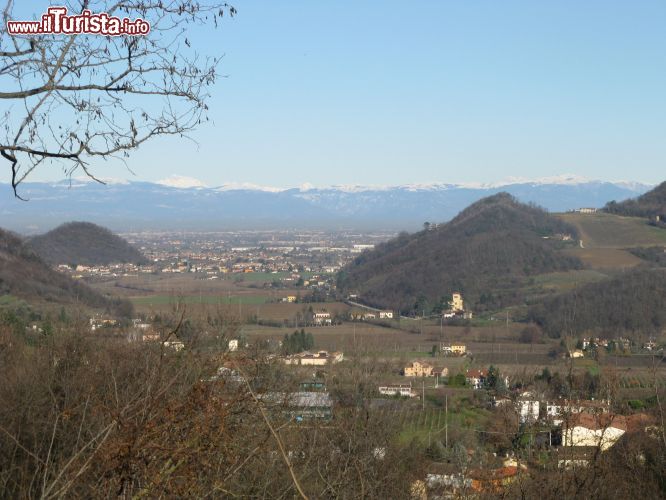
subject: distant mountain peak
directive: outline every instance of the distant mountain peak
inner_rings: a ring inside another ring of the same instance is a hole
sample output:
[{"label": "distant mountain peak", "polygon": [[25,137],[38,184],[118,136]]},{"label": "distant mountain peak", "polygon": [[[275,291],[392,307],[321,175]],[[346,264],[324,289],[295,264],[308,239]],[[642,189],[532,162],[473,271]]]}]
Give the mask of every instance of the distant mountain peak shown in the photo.
[{"label": "distant mountain peak", "polygon": [[209,187],[204,183],[196,178],[185,176],[175,175],[171,175],[171,176],[161,180],[157,181],[156,184],[170,187],[183,189],[194,188],[204,188]]}]

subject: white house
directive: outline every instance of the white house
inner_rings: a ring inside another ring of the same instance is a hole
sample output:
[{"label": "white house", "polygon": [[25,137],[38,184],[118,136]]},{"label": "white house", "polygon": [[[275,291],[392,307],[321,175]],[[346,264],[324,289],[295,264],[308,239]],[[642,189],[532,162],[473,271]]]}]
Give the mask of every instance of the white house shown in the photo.
[{"label": "white house", "polygon": [[166,347],[168,347],[176,351],[180,351],[185,348],[184,347],[184,343],[181,341],[166,341],[162,344]]},{"label": "white house", "polygon": [[466,375],[466,383],[476,389],[482,388],[488,375],[487,370],[482,370],[474,369],[472,370],[467,370]]},{"label": "white house", "polygon": [[540,403],[531,391],[525,391],[520,396],[516,403],[516,407],[521,423],[532,423],[537,421],[539,417]]},{"label": "white house", "polygon": [[394,396],[398,395],[405,397],[418,397],[418,394],[413,391],[411,384],[393,384],[389,385],[379,386],[378,390],[381,395]]},{"label": "white house", "polygon": [[379,311],[379,318],[382,319],[393,319],[394,315],[393,311],[389,310],[381,310],[383,311]]},{"label": "white house", "polygon": [[606,414],[610,412],[610,402],[606,400],[581,400],[577,401],[565,400],[561,400],[553,402],[546,402],[546,417],[550,419],[554,424],[559,426],[569,416],[584,413],[595,415]]},{"label": "white house", "polygon": [[615,444],[626,431],[627,427],[626,418],[618,415],[612,416],[607,414],[595,415],[587,413],[580,413],[571,417],[564,421],[563,438],[563,446],[580,447],[598,447],[603,451],[607,450]]},{"label": "white house", "polygon": [[314,324],[319,326],[326,325],[331,325],[332,321],[331,314],[327,312],[316,312],[318,313],[314,313],[313,320],[314,320]]},{"label": "white house", "polygon": [[314,366],[323,366],[329,363],[334,364],[343,361],[344,357],[343,352],[337,352],[319,351],[316,353],[305,352],[285,357],[283,360],[285,364],[293,365]]}]

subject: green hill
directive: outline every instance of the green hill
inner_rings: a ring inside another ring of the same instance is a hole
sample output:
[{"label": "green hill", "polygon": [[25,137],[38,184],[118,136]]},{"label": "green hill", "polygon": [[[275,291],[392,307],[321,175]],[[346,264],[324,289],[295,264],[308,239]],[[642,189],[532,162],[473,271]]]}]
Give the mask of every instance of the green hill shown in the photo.
[{"label": "green hill", "polygon": [[40,303],[76,304],[125,316],[131,312],[131,305],[125,301],[110,299],[93,290],[88,286],[54,270],[47,264],[30,248],[16,236],[0,228],[0,296],[10,295],[23,299],[31,304]]},{"label": "green hill", "polygon": [[133,263],[138,264],[146,262],[146,258],[126,241],[105,228],[88,222],[70,222],[62,225],[45,234],[30,239],[29,244],[42,259],[52,264],[97,265],[104,265],[114,263]]},{"label": "green hill", "polygon": [[403,234],[369,252],[363,253],[340,273],[338,283],[342,293],[357,293],[362,301],[370,305],[396,309],[402,312],[422,313],[441,308],[453,291],[461,291],[467,302],[476,311],[491,310],[522,302],[526,278],[550,272],[582,268],[582,264],[577,258],[566,255],[559,250],[569,244],[561,240],[563,235],[570,235],[575,240],[578,234],[574,227],[537,207],[520,203],[507,193],[500,193],[473,204],[448,223],[431,230],[426,230],[413,234]]}]

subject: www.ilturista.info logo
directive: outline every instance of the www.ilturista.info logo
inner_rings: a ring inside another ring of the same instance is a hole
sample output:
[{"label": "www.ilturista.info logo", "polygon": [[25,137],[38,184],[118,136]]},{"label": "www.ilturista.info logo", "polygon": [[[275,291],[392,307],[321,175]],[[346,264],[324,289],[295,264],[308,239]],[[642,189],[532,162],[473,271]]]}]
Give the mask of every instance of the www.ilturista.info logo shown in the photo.
[{"label": "www.ilturista.info logo", "polygon": [[55,6],[48,8],[46,13],[42,15],[40,21],[7,21],[7,30],[10,35],[26,35],[59,34],[71,35],[78,34],[91,34],[107,36],[146,36],[150,31],[150,23],[140,18],[134,20],[112,16],[107,13],[94,14],[88,10],[83,10],[81,14],[68,16],[66,7]]}]

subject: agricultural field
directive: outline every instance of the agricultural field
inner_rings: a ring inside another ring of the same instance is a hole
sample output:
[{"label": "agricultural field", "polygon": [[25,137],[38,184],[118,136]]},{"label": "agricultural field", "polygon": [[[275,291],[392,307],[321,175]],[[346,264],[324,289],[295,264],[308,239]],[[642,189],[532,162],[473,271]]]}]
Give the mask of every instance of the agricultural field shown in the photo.
[{"label": "agricultural field", "polygon": [[662,370],[655,378],[654,374],[646,371],[635,373],[624,373],[620,378],[620,388],[625,389],[654,389],[655,383],[656,381],[657,386],[661,388],[666,387],[666,374]]},{"label": "agricultural field", "polygon": [[[392,419],[399,422],[401,429],[400,440],[404,442],[416,441],[423,445],[427,444],[434,439],[444,441],[447,430],[450,436],[458,432],[473,432],[482,428],[490,412],[475,405],[470,399],[473,393],[471,389],[454,390],[450,389],[442,389],[442,391],[431,391],[426,393],[426,404],[423,408],[419,405],[411,404],[398,407],[390,407],[382,411],[390,413]],[[444,401],[444,392],[448,394],[448,406]]]},{"label": "agricultural field", "polygon": [[[280,300],[288,295],[298,295],[299,291],[286,288],[276,289],[259,286],[264,278],[259,276],[247,283],[229,279],[207,280],[198,278],[191,274],[147,274],[138,276],[122,277],[92,284],[100,291],[126,298],[133,302],[138,312],[150,314],[170,309],[179,304],[187,306],[189,312],[196,314],[215,308],[244,318],[257,314],[256,308],[246,308],[243,312],[243,306],[293,306],[297,304],[280,304]],[[277,309],[275,307],[266,309],[269,317],[274,317]],[[276,276],[270,273],[245,273],[243,277],[254,274]]]},{"label": "agricultural field", "polygon": [[643,246],[666,245],[666,230],[648,225],[646,219],[640,218],[619,216],[602,213],[590,214],[567,213],[558,215],[562,219],[574,225],[580,233],[581,247],[564,250],[568,253],[579,258],[586,264],[595,269],[616,269],[636,266],[643,261],[624,249],[631,247]]},{"label": "agricultural field", "polygon": [[642,260],[626,250],[617,248],[603,248],[605,247],[589,248],[572,248],[564,250],[565,253],[578,258],[586,265],[594,269],[601,270],[624,269],[633,267],[640,264]]},{"label": "agricultural field", "polygon": [[[506,315],[500,314],[466,326],[447,325],[436,319],[413,319],[403,318],[379,323],[343,321],[333,326],[305,327],[303,320],[308,310],[329,312],[336,319],[357,308],[342,302],[310,303],[287,303],[280,300],[288,295],[299,295],[299,290],[258,286],[265,278],[276,276],[271,273],[245,273],[258,275],[246,282],[233,279],[201,280],[190,274],[152,275],[125,277],[94,284],[97,289],[109,293],[120,293],[134,303],[137,312],[152,315],[184,308],[192,317],[221,314],[241,320],[241,335],[249,341],[266,340],[281,341],[285,335],[302,328],[313,335],[316,349],[344,352],[347,358],[362,358],[386,362],[390,368],[386,381],[405,381],[399,374],[406,364],[416,360],[428,362],[437,368],[448,368],[450,373],[457,373],[469,368],[486,368],[491,364],[499,367],[503,373],[518,376],[539,373],[544,366],[564,373],[570,366],[577,371],[599,370],[599,364],[591,359],[569,361],[552,355],[551,351],[559,348],[559,340],[544,338],[538,343],[522,343],[518,341],[525,324],[508,321]],[[566,290],[578,284],[602,280],[607,275],[595,270],[585,270],[547,274],[536,277],[531,285],[537,290]],[[650,356],[605,356],[602,365],[615,367],[624,375],[633,375],[649,367]],[[467,347],[468,355],[464,357],[445,357],[433,352],[440,343],[463,342]],[[427,386],[432,387],[435,380],[428,380]]]},{"label": "agricultural field", "polygon": [[620,216],[602,213],[590,214],[567,213],[558,215],[562,219],[574,225],[579,231],[584,248],[624,248],[638,246],[666,245],[666,230],[648,225],[646,220],[642,218]]}]

